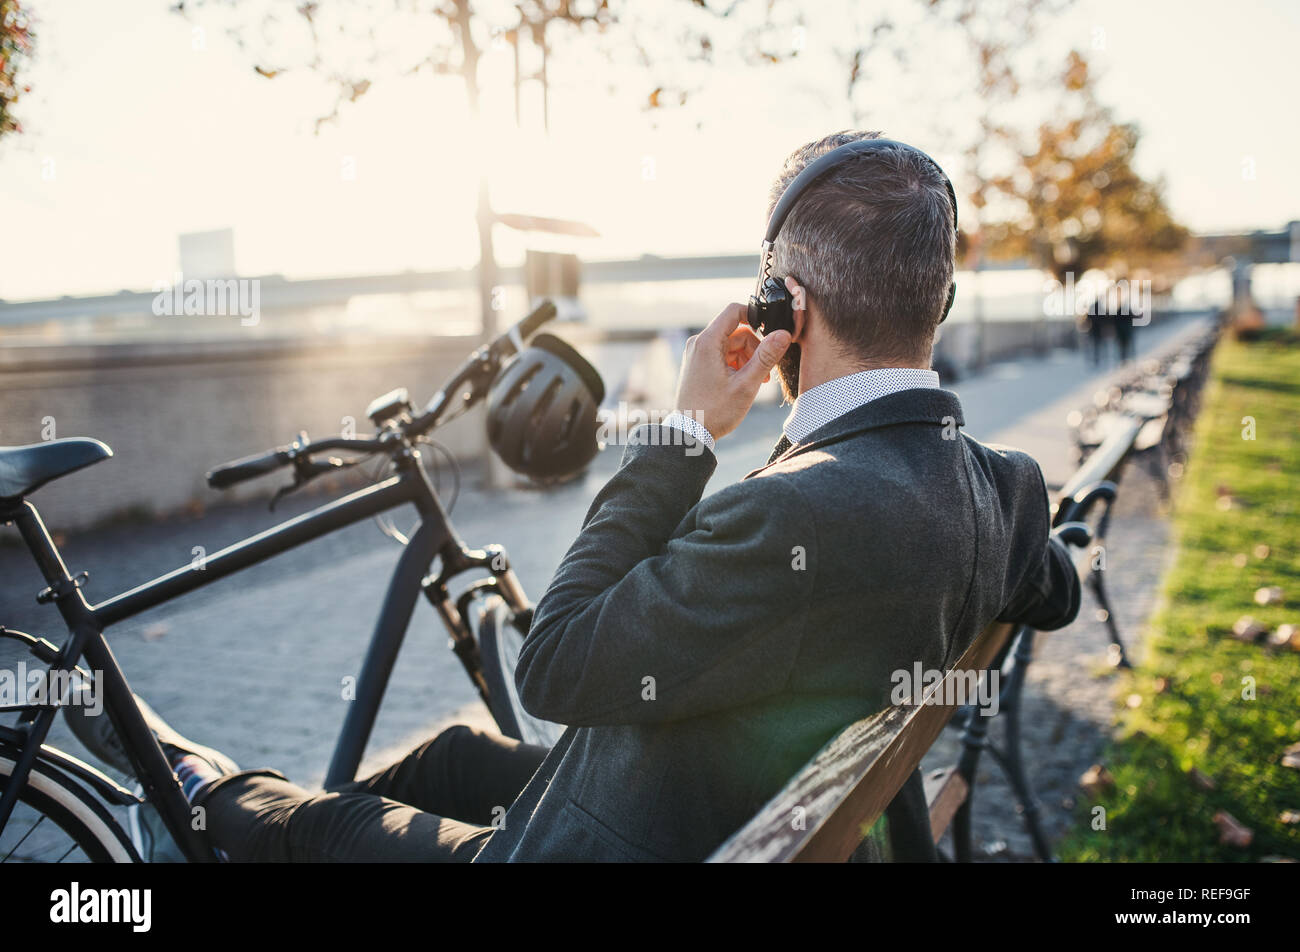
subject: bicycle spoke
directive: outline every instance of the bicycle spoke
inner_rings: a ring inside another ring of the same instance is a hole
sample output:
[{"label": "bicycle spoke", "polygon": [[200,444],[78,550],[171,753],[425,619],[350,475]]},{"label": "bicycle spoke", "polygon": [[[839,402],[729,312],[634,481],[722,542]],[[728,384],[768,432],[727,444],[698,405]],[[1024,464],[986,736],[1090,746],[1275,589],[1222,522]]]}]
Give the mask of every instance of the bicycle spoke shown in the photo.
[{"label": "bicycle spoke", "polygon": [[46,818],[42,813],[37,821],[23,836],[14,846],[0,863],[5,863],[12,857],[14,853],[26,840]]},{"label": "bicycle spoke", "polygon": [[74,842],[72,846],[57,860],[55,862],[56,864],[61,863],[65,859],[73,852],[78,848],[78,845]]}]

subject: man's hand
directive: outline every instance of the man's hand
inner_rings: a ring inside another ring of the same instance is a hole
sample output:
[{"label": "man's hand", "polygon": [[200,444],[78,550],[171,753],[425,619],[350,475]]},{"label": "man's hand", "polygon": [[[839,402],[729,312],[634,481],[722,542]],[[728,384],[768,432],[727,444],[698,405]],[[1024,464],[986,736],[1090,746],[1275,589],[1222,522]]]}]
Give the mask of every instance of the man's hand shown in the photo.
[{"label": "man's hand", "polygon": [[790,344],[790,335],[785,330],[773,332],[761,340],[748,325],[740,325],[747,306],[732,302],[701,333],[687,341],[676,396],[676,410],[694,417],[716,440],[734,430],[747,414],[759,390]]}]

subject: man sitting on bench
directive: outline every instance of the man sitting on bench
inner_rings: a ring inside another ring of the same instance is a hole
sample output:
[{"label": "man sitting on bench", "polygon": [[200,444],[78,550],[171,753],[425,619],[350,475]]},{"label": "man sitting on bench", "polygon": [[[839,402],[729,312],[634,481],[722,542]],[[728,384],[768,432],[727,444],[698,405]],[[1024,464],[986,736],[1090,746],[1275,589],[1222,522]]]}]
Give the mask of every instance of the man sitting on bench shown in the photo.
[{"label": "man sitting on bench", "polygon": [[[1049,538],[1048,498],[1038,465],[1025,454],[984,446],[962,434],[962,405],[929,368],[935,330],[952,302],[956,208],[947,177],[925,154],[897,143],[863,147],[876,133],[840,133],[803,146],[789,157],[772,191],[779,229],[754,308],[731,304],[686,348],[673,416],[663,426],[638,428],[618,470],[601,491],[536,611],[515,674],[523,705],[533,715],[570,726],[551,751],[461,727],[443,733],[385,771],[337,790],[312,795],[271,770],[239,771],[225,756],[191,743],[150,715],[192,803],[204,805],[210,842],[232,860],[593,861],[701,861],[750,818],[815,752],[844,727],[889,705],[893,671],[945,670],[995,618],[1052,630],[1074,620],[1080,585],[1067,551]],[[773,369],[793,407],[770,459],[741,481],[700,499],[717,462],[711,448],[738,426]],[[934,858],[918,772],[887,811],[894,859]],[[123,766],[107,718],[86,718],[73,726],[96,755]],[[794,200],[777,203],[803,169],[835,150],[828,170],[798,182]]]}]

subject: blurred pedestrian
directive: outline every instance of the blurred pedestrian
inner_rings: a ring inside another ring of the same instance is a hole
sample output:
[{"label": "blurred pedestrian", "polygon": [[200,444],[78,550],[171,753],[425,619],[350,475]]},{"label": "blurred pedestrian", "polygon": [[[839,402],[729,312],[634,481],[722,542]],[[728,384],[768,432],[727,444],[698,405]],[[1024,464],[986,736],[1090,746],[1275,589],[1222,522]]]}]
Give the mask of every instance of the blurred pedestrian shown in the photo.
[{"label": "blurred pedestrian", "polygon": [[1134,320],[1132,314],[1123,311],[1113,316],[1115,334],[1119,363],[1122,364],[1132,359],[1133,353]]},{"label": "blurred pedestrian", "polygon": [[1095,366],[1102,365],[1105,353],[1105,336],[1106,326],[1109,322],[1109,316],[1106,311],[1104,295],[1097,295],[1090,304],[1085,322],[1089,340],[1089,356],[1091,364]]},{"label": "blurred pedestrian", "polygon": [[1120,285],[1115,285],[1115,292],[1107,298],[1113,312],[1112,316],[1119,362],[1122,364],[1132,359],[1134,354],[1135,319],[1141,316],[1141,303],[1132,292],[1132,283],[1127,281]]}]

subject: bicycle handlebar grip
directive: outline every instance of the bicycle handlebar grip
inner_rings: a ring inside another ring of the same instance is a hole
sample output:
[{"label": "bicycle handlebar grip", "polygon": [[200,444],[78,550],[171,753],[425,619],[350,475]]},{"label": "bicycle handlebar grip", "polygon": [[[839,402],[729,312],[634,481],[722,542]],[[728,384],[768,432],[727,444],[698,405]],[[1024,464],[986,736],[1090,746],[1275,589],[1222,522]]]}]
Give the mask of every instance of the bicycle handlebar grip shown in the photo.
[{"label": "bicycle handlebar grip", "polygon": [[516,328],[521,338],[526,339],[557,315],[556,305],[548,298],[529,314],[519,321]]},{"label": "bicycle handlebar grip", "polygon": [[217,489],[228,488],[241,482],[270,473],[288,464],[291,458],[288,448],[283,447],[267,453],[258,454],[233,461],[216,467],[206,474],[206,480],[210,488]]}]

